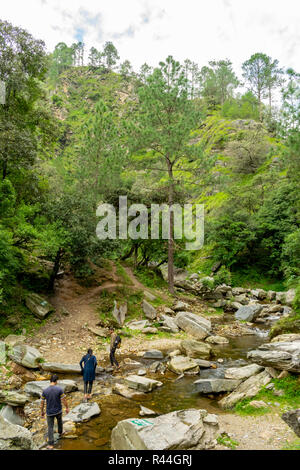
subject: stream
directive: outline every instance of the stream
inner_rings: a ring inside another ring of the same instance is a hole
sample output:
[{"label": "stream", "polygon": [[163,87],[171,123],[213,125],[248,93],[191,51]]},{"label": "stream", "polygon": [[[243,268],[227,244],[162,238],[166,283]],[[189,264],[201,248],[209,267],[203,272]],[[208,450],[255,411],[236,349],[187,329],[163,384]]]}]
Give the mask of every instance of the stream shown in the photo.
[{"label": "stream", "polygon": [[[266,325],[253,328],[256,334],[229,338],[229,344],[213,346],[214,353],[217,358],[217,369],[201,369],[199,376],[185,376],[177,381],[175,375],[167,370],[164,375],[147,373],[147,377],[163,382],[163,386],[137,400],[130,400],[115,394],[93,396],[93,400],[97,401],[101,409],[101,415],[77,426],[78,437],[74,439],[63,438],[57,445],[57,449],[68,450],[110,450],[110,437],[112,429],[116,426],[119,421],[130,418],[139,418],[140,404],[155,411],[159,414],[165,414],[175,410],[191,408],[202,408],[211,413],[220,414],[227,413],[218,406],[219,396],[214,398],[201,395],[194,390],[193,383],[200,378],[215,377],[222,377],[223,368],[243,366],[247,364],[247,352],[268,341]],[[120,380],[110,375],[103,377],[99,376],[94,383],[110,385]],[[129,358],[141,363],[140,367],[149,366],[153,361],[130,355]],[[64,378],[78,379],[78,377],[65,376]],[[137,369],[131,372],[136,373]]]}]

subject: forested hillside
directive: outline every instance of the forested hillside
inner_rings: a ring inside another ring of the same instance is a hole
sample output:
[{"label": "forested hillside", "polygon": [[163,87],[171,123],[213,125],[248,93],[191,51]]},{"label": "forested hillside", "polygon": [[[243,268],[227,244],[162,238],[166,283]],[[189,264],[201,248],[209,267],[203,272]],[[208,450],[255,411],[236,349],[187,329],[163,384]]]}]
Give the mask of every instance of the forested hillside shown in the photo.
[{"label": "forested hillside", "polygon": [[[50,55],[45,52],[45,44],[6,22],[0,22],[0,78],[5,84],[5,103],[0,108],[0,328],[20,327],[20,315],[26,315],[24,297],[28,291],[51,292],[59,270],[70,268],[77,277],[86,281],[92,273],[90,261],[101,265],[103,258],[131,260],[134,266],[142,271],[151,263],[167,263],[209,275],[217,262],[219,280],[234,285],[268,285],[278,291],[297,286],[299,300],[300,250],[300,132],[300,76],[293,70],[279,68],[278,61],[260,52],[244,60],[242,77],[237,76],[229,59],[211,62],[202,68],[188,59],[181,65],[171,56],[154,69],[146,64],[136,74],[127,60],[119,65],[118,51],[108,42],[101,53],[92,47],[87,65],[83,64],[81,43],[69,47],[61,42]],[[99,240],[96,236],[96,207],[105,201],[118,207],[118,197],[126,195],[129,203],[142,203],[149,207],[151,203],[203,203],[205,208],[205,244],[201,250],[186,251],[183,240]]]}]

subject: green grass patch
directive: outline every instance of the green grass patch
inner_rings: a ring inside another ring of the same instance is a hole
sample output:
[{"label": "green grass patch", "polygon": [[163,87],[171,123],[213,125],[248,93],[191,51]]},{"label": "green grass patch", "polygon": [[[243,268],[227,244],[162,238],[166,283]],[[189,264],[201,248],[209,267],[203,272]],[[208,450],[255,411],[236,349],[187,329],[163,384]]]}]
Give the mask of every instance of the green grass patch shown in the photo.
[{"label": "green grass patch", "polygon": [[289,443],[287,442],[281,450],[300,450],[300,439],[297,439]]},{"label": "green grass patch", "polygon": [[147,268],[141,267],[134,269],[134,273],[135,275],[139,280],[139,281],[147,287],[154,288],[162,288],[167,287],[167,283],[155,270]]},{"label": "green grass patch", "polygon": [[222,433],[221,435],[217,437],[217,440],[218,444],[222,445],[229,448],[233,450],[235,450],[238,445],[239,445],[238,441],[236,441],[229,437],[227,433]]},{"label": "green grass patch", "polygon": [[132,281],[130,277],[124,268],[119,261],[116,261],[116,272],[119,278],[121,278],[122,282],[127,285],[131,285],[133,284]]}]

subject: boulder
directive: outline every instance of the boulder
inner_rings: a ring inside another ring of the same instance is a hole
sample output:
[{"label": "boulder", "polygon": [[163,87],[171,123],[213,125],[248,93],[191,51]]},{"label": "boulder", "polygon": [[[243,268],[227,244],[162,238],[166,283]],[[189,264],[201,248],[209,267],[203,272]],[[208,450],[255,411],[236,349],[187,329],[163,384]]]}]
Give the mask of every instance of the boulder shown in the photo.
[{"label": "boulder", "polygon": [[170,315],[173,316],[175,312],[171,308],[167,307],[163,307],[163,310],[166,315]]},{"label": "boulder", "polygon": [[211,322],[207,319],[198,315],[194,314],[190,312],[180,312],[176,315],[175,320],[177,326],[198,340],[204,339],[210,335],[211,329]]},{"label": "boulder", "polygon": [[35,446],[33,441],[32,436],[29,430],[23,427],[9,422],[0,415],[0,450],[34,450]]},{"label": "boulder", "polygon": [[144,328],[144,329],[140,331],[144,334],[156,334],[158,333],[158,329],[154,327],[146,327],[148,328]]},{"label": "boulder", "polygon": [[239,295],[234,297],[234,301],[242,305],[244,305],[248,304],[249,300],[246,294],[241,294]]},{"label": "boulder", "polygon": [[276,292],[276,298],[275,296],[276,302],[281,303],[285,303],[286,293],[287,292]]},{"label": "boulder", "polygon": [[257,374],[250,377],[244,381],[231,393],[227,396],[221,399],[218,403],[220,407],[225,409],[234,407],[237,402],[246,398],[251,398],[255,396],[259,392],[262,387],[266,385],[271,381],[272,377],[267,371],[263,370],[263,371]]},{"label": "boulder", "polygon": [[146,327],[150,326],[150,324],[148,320],[142,320],[140,321],[132,321],[127,323],[126,325],[129,329],[136,330],[141,330]]},{"label": "boulder", "polygon": [[258,304],[254,304],[252,305],[245,305],[240,308],[236,311],[235,315],[235,319],[241,321],[246,321],[251,322],[257,318],[263,307],[263,306]]},{"label": "boulder", "polygon": [[259,300],[264,300],[267,296],[267,292],[262,289],[255,289],[251,290],[251,292],[252,296],[256,297]]},{"label": "boulder", "polygon": [[195,361],[188,357],[184,356],[176,356],[172,358],[171,358],[167,365],[167,366],[171,371],[176,373],[176,374],[180,375],[187,372],[192,373],[190,372],[197,374],[199,371],[199,367],[197,363]]},{"label": "boulder", "polygon": [[118,308],[116,300],[114,300],[114,308],[112,312],[113,317],[116,319],[117,323],[121,326],[124,324],[127,312],[127,302],[121,304]]},{"label": "boulder", "polygon": [[24,406],[29,400],[28,396],[24,394],[20,393],[16,391],[10,391],[0,390],[0,403],[6,404],[12,406]]},{"label": "boulder", "polygon": [[209,359],[209,358],[211,354],[211,347],[210,345],[203,342],[192,340],[182,340],[180,346],[181,350],[188,356],[194,358],[205,359]]},{"label": "boulder", "polygon": [[233,296],[249,293],[250,291],[249,289],[238,287],[234,287],[233,289],[232,287],[232,292]]},{"label": "boulder", "polygon": [[194,382],[194,386],[197,392],[204,394],[219,393],[229,392],[237,388],[237,386],[242,382],[239,380],[235,380],[215,378],[208,379],[200,379]]},{"label": "boulder", "polygon": [[0,365],[6,363],[6,344],[2,341],[0,341]]},{"label": "boulder", "polygon": [[275,300],[276,298],[276,292],[271,290],[270,289],[267,293],[267,299],[271,301]]},{"label": "boulder", "polygon": [[16,363],[28,368],[35,369],[39,368],[40,364],[43,359],[41,353],[36,348],[23,344],[17,344],[11,349],[9,349],[8,354],[9,358]]},{"label": "boulder", "polygon": [[173,307],[173,311],[176,312],[183,311],[189,308],[189,305],[188,304],[181,301],[177,301]]},{"label": "boulder", "polygon": [[147,318],[153,320],[155,319],[157,315],[157,311],[156,310],[150,303],[145,300],[143,300],[142,307],[144,313]]},{"label": "boulder", "polygon": [[[26,393],[30,394],[29,395],[41,397],[44,390],[50,385],[50,381],[46,380],[44,381],[39,381],[27,382],[24,389]],[[61,387],[65,393],[73,392],[78,390],[78,387],[75,381],[66,379],[64,380],[59,380],[57,384],[57,385]]]},{"label": "boulder", "polygon": [[253,401],[249,402],[249,405],[257,409],[262,408],[266,408],[268,405],[264,401],[260,400],[261,401],[255,400],[251,400]]},{"label": "boulder", "polygon": [[9,345],[9,346],[13,347],[17,344],[23,343],[26,341],[26,337],[22,335],[8,335],[4,340],[5,344]]},{"label": "boulder", "polygon": [[270,366],[280,370],[287,370],[296,373],[300,373],[300,341],[282,342],[277,342],[264,344],[259,346],[258,350],[254,350],[249,352],[247,356],[250,359],[261,365]]},{"label": "boulder", "polygon": [[263,367],[256,364],[250,364],[248,365],[243,367],[231,368],[226,369],[225,372],[224,377],[228,379],[244,380],[260,372],[264,369]]},{"label": "boulder", "polygon": [[300,436],[300,408],[297,409],[288,411],[289,412],[283,413],[281,417],[289,426],[295,433],[299,438]]},{"label": "boulder", "polygon": [[145,392],[150,392],[154,390],[154,389],[163,385],[162,382],[144,377],[143,377],[136,375],[131,375],[124,378],[125,385],[126,385],[130,388],[140,391]]},{"label": "boulder", "polygon": [[8,421],[9,423],[21,426],[23,426],[25,422],[25,418],[19,413],[18,414],[19,408],[10,406],[11,405],[7,405],[2,408],[0,412],[0,416]]},{"label": "boulder", "polygon": [[289,334],[285,334],[279,335],[275,337],[271,340],[271,343],[276,342],[287,342],[300,341],[300,334],[294,333],[295,334],[291,333]]},{"label": "boulder", "polygon": [[157,350],[148,350],[150,351],[146,351],[143,355],[143,358],[148,359],[163,359],[164,357],[163,353],[161,351]]},{"label": "boulder", "polygon": [[144,396],[146,395],[142,392],[128,388],[126,385],[117,383],[113,386],[112,391],[114,393],[122,396],[125,398],[130,399],[141,398],[139,397]]},{"label": "boulder", "polygon": [[285,297],[285,303],[290,307],[292,306],[296,296],[296,289],[291,289],[287,291]]},{"label": "boulder", "polygon": [[208,343],[211,344],[228,344],[229,342],[230,341],[226,338],[221,336],[215,335],[217,336],[210,336],[204,340]]},{"label": "boulder", "polygon": [[13,362],[11,362],[10,365],[10,369],[15,375],[20,377],[23,383],[24,382],[25,383],[29,381],[33,381],[37,379],[37,373],[29,370],[22,366]]},{"label": "boulder", "polygon": [[44,319],[48,314],[56,310],[54,308],[46,299],[37,294],[32,293],[32,294],[27,295],[25,299],[25,303],[27,307],[34,315],[40,319]]},{"label": "boulder", "polygon": [[[47,362],[48,363],[43,363],[41,364],[41,368],[46,371],[57,373],[76,374],[81,374],[81,368],[79,364],[65,364],[61,363]],[[102,373],[105,369],[99,366],[97,366],[96,371],[97,374]]]},{"label": "boulder", "polygon": [[77,406],[71,410],[68,414],[63,417],[63,422],[65,422],[69,421],[77,423],[78,422],[83,422],[88,420],[95,416],[96,416],[100,415],[101,411],[99,406],[98,404],[94,402],[89,402],[91,403],[82,403]]},{"label": "boulder", "polygon": [[140,406],[140,410],[139,415],[142,416],[154,416],[158,414],[154,411],[148,408],[144,407],[141,404]]},{"label": "boulder", "polygon": [[111,450],[195,450],[208,449],[215,446],[218,429],[219,429],[217,416],[209,414],[206,410],[187,409],[172,412],[155,418],[141,419],[128,419],[118,422],[117,426],[112,430],[111,439]]},{"label": "boulder", "polygon": [[109,332],[108,329],[104,328],[96,327],[88,327],[87,329],[95,335],[100,337],[104,337],[105,338],[109,336]]},{"label": "boulder", "polygon": [[[188,276],[188,272],[182,268],[178,268],[174,266],[174,283],[181,282],[179,281],[184,281]],[[168,282],[168,264],[166,263],[159,266],[159,269],[162,275],[163,279],[167,282]]]},{"label": "boulder", "polygon": [[161,320],[163,321],[163,325],[171,330],[172,333],[178,333],[179,330],[177,325],[173,318],[167,315],[161,313],[160,316]]}]

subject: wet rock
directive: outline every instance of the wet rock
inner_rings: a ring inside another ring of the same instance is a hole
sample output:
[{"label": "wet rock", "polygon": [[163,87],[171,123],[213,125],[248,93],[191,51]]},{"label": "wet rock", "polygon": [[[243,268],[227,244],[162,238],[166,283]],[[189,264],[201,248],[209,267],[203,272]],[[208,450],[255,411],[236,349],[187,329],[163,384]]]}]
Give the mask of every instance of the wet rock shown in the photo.
[{"label": "wet rock", "polygon": [[211,344],[228,344],[229,342],[230,341],[226,338],[221,336],[215,335],[217,336],[210,336],[204,340],[208,343]]},{"label": "wet rock", "polygon": [[196,359],[194,359],[197,364],[200,368],[201,369],[212,368],[210,367],[214,368],[216,367],[214,363],[211,362],[206,360],[200,359],[194,358]]},{"label": "wet rock", "polygon": [[264,369],[263,367],[256,364],[249,364],[249,365],[242,367],[234,368],[230,368],[226,369],[225,374],[225,378],[229,379],[244,380],[260,372]]},{"label": "wet rock", "polygon": [[[24,389],[26,393],[30,394],[29,395],[41,397],[43,392],[46,388],[50,386],[50,381],[48,380],[44,380],[46,381],[41,381],[27,382]],[[77,391],[78,387],[75,381],[66,379],[64,380],[59,380],[57,384],[59,386],[63,389],[64,393],[68,393],[70,392]]]},{"label": "wet rock", "polygon": [[144,353],[143,356],[146,359],[163,359],[164,357],[163,353],[161,351],[157,350],[149,350]]},{"label": "wet rock", "polygon": [[180,312],[176,315],[175,320],[177,326],[198,340],[205,339],[210,334],[211,330],[211,322],[205,318],[194,314],[190,312]]},{"label": "wet rock", "polygon": [[206,359],[204,360],[209,359],[212,350],[210,345],[203,342],[198,341],[194,340],[183,340],[180,345],[181,350],[188,356],[193,358]]},{"label": "wet rock", "polygon": [[22,408],[15,407],[9,406],[11,405],[6,405],[1,409],[0,414],[2,417],[12,424],[17,424],[15,425],[23,426],[25,422],[25,418],[23,414],[21,412]]},{"label": "wet rock", "polygon": [[281,417],[295,433],[299,438],[300,436],[300,409],[294,409],[296,410],[291,410],[283,414],[282,415]]},{"label": "wet rock", "polygon": [[172,358],[171,359],[167,365],[168,369],[175,373],[179,375],[184,373],[191,372],[197,374],[199,371],[199,367],[197,363],[192,359],[190,357],[182,356],[176,356]]},{"label": "wet rock", "polygon": [[253,304],[253,305],[242,306],[235,314],[235,319],[241,321],[250,321],[248,322],[254,321],[261,311],[263,307],[261,305],[257,304]]},{"label": "wet rock", "polygon": [[142,416],[154,416],[158,414],[154,411],[141,405],[140,406],[140,410],[139,415]]},{"label": "wet rock", "polygon": [[37,294],[30,294],[26,296],[25,301],[27,307],[36,317],[40,319],[44,319],[48,314],[56,310],[54,308],[46,299]]},{"label": "wet rock", "polygon": [[250,351],[247,356],[250,359],[261,365],[270,366],[280,370],[288,370],[292,372],[300,373],[300,341],[293,341],[291,342],[279,342],[269,343],[262,345],[256,350]]},{"label": "wet rock", "polygon": [[68,414],[63,417],[63,422],[71,421],[76,423],[79,422],[83,422],[88,420],[95,416],[98,416],[101,412],[100,408],[98,404],[94,402],[89,402],[91,403],[82,403],[77,406],[71,410]]},{"label": "wet rock", "polygon": [[163,385],[162,382],[144,377],[142,377],[135,375],[129,375],[131,376],[127,376],[124,380],[125,384],[126,385],[130,388],[140,391],[145,392],[150,392],[154,390],[154,389]]},{"label": "wet rock", "polygon": [[0,450],[34,450],[35,446],[30,431],[23,427],[9,422],[0,415]]},{"label": "wet rock", "polygon": [[235,389],[242,382],[239,380],[224,379],[214,378],[209,379],[200,379],[194,382],[194,386],[197,392],[204,394],[216,393],[229,392]]},{"label": "wet rock", "polygon": [[265,370],[255,375],[250,377],[243,382],[230,394],[219,401],[218,403],[220,407],[225,409],[232,408],[237,402],[246,398],[251,398],[255,396],[259,392],[262,387],[266,385],[270,382],[272,378],[269,373],[265,371]]},{"label": "wet rock", "polygon": [[[46,362],[48,363],[43,363],[41,364],[41,368],[46,371],[48,371],[56,373],[64,373],[69,374],[67,373],[81,374],[81,368],[79,364],[67,364],[52,362]],[[105,369],[99,366],[96,369],[96,373],[102,373]]]},{"label": "wet rock", "polygon": [[187,450],[192,449],[199,450],[213,448],[216,444],[216,438],[218,430],[218,423],[216,415],[209,415],[206,410],[189,409],[176,411],[155,418],[141,419],[129,419],[120,421],[112,431],[111,438],[111,450],[166,450],[170,449],[174,450],[181,449]]},{"label": "wet rock", "polygon": [[142,392],[139,392],[135,390],[128,388],[126,385],[117,383],[113,386],[112,391],[114,393],[122,396],[125,398],[129,399],[133,399],[138,398],[146,395]]},{"label": "wet rock", "polygon": [[153,320],[155,319],[157,315],[157,311],[156,310],[150,303],[145,300],[143,300],[142,307],[144,313],[146,317],[147,318]]},{"label": "wet rock", "polygon": [[39,368],[41,360],[44,360],[39,350],[30,346],[23,344],[17,344],[11,349],[9,349],[8,354],[9,358],[16,363],[28,368],[36,369]]}]

